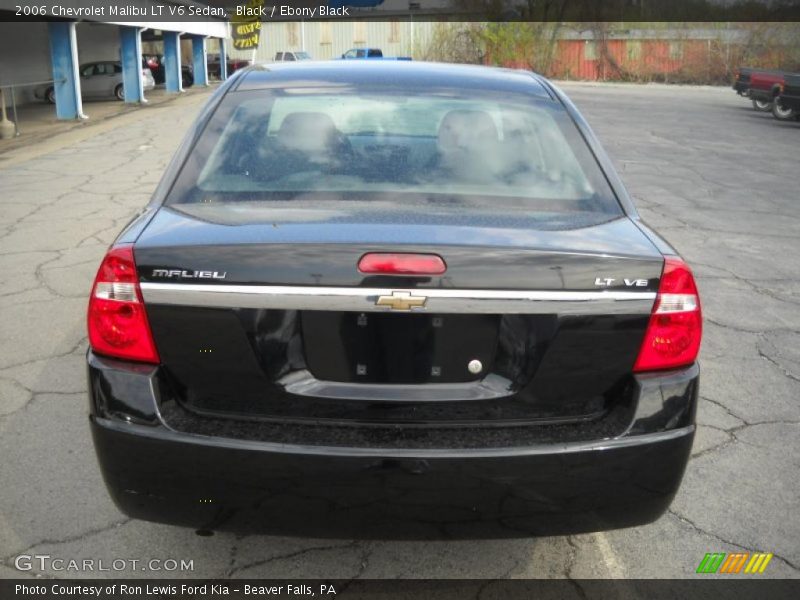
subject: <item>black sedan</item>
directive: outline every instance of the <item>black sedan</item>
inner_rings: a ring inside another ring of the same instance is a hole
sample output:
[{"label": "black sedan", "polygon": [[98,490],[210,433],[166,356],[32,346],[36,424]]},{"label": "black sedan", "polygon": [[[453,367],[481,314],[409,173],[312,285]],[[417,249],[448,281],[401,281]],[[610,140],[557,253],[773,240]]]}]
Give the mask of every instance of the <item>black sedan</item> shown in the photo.
[{"label": "black sedan", "polygon": [[530,72],[406,62],[281,63],[239,71],[214,94],[178,151],[146,209],[121,232],[99,268],[88,308],[91,429],[109,494],[128,516],[196,527],[336,537],[525,536],[619,528],[654,521],[666,510],[679,487],[695,433],[701,315],[697,289],[690,269],[673,248],[642,222],[603,149],[573,104],[550,82]]}]

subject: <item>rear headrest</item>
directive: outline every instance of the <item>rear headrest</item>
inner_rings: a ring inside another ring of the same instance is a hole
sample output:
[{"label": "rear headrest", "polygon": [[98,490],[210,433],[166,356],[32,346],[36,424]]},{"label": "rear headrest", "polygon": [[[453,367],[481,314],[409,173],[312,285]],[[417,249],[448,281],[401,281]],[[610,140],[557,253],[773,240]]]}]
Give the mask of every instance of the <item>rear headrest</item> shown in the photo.
[{"label": "rear headrest", "polygon": [[467,149],[476,150],[488,144],[493,144],[499,141],[497,129],[491,116],[486,111],[458,109],[446,113],[439,127],[438,136],[438,146],[441,151],[446,152],[458,149]]},{"label": "rear headrest", "polygon": [[332,150],[338,138],[338,131],[331,117],[323,112],[296,112],[286,115],[277,133],[277,139],[286,149],[307,152],[322,152]]}]

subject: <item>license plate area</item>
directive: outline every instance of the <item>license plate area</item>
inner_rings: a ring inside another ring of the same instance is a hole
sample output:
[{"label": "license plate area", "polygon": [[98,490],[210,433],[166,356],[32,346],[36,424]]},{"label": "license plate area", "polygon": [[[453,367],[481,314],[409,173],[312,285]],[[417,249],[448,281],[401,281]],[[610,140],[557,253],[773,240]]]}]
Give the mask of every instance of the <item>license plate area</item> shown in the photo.
[{"label": "license plate area", "polygon": [[[398,384],[448,383],[469,382],[482,379],[490,372],[494,361],[500,320],[500,315],[424,314],[405,314],[310,311],[303,311],[301,315],[301,326],[307,366],[315,378],[327,381]],[[479,361],[481,369],[476,371],[474,361]],[[472,361],[473,369],[468,368]]]}]

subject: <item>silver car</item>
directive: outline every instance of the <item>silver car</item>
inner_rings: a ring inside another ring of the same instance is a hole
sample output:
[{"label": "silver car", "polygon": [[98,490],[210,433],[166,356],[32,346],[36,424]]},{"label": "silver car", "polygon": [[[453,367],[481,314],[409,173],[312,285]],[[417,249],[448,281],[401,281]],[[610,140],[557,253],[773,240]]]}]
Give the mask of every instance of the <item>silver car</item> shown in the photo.
[{"label": "silver car", "polygon": [[[100,98],[113,96],[120,100],[124,100],[122,66],[119,61],[101,61],[81,65],[79,70],[80,76],[81,94],[83,99]],[[55,103],[55,95],[54,86],[48,85],[39,87],[34,91],[34,95],[51,103]],[[150,68],[142,67],[143,88],[148,91],[156,86]]]}]

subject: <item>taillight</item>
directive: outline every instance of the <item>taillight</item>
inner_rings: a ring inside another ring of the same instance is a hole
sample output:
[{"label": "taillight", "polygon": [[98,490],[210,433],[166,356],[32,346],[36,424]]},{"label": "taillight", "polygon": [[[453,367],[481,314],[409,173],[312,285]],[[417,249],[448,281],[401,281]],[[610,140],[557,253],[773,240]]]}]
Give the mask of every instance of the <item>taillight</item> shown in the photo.
[{"label": "taillight", "polygon": [[681,259],[674,257],[666,258],[657,296],[641,348],[634,367],[634,372],[639,372],[675,368],[688,365],[695,361],[699,351],[702,334],[702,317],[698,292],[691,270]]},{"label": "taillight", "polygon": [[405,253],[368,253],[361,258],[358,264],[359,271],[366,274],[428,275],[442,275],[446,270],[446,265],[440,256],[433,254]]},{"label": "taillight", "polygon": [[159,357],[154,343],[142,300],[132,246],[122,245],[111,248],[106,255],[98,271],[93,287],[88,309],[88,326],[89,344],[96,353],[122,359],[152,363],[159,363]]}]

